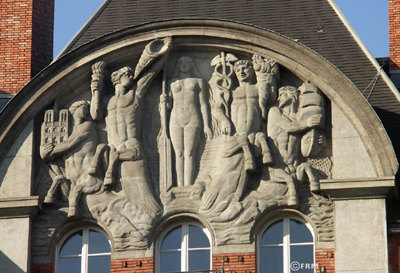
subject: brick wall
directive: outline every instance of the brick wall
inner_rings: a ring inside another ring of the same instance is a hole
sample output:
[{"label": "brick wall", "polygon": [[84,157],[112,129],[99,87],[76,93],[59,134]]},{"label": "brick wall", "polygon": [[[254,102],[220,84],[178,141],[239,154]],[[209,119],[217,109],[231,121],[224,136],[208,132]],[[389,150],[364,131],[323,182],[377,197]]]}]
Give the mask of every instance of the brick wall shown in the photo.
[{"label": "brick wall", "polygon": [[[256,266],[257,262],[255,253],[238,253],[234,254],[218,254],[212,255],[212,270],[221,270],[222,265],[225,273],[256,273]],[[131,259],[111,260],[111,273],[130,273],[134,271],[136,273],[154,273],[154,258],[140,258],[136,259]],[[315,254],[316,262],[318,265],[316,272],[321,272],[322,267],[324,267],[326,273],[331,273],[335,272],[335,266],[334,249],[327,249],[323,250],[316,250]],[[31,273],[53,273],[54,269],[53,265],[49,264],[43,265],[32,265],[31,269]],[[400,246],[400,235],[395,238]],[[398,272],[398,261],[397,263],[396,271],[392,271],[395,273]],[[397,243],[396,246],[396,252],[394,252],[397,258]],[[390,256],[390,262],[392,262],[392,256]]]},{"label": "brick wall", "polygon": [[0,93],[16,93],[38,72],[46,66],[51,61],[53,52],[53,32],[54,10],[54,0],[0,0],[0,7]]},{"label": "brick wall", "polygon": [[331,273],[335,272],[335,260],[334,249],[326,249],[322,250],[318,248],[315,252],[315,260],[317,265],[318,263],[318,268],[315,272],[323,272],[321,268],[324,268],[326,273]]},{"label": "brick wall", "polygon": [[390,58],[391,62],[390,69],[393,70],[400,70],[400,0],[389,0],[389,38]]},{"label": "brick wall", "polygon": [[389,272],[394,273],[400,273],[399,264],[399,251],[398,251],[400,244],[400,234],[390,234],[392,235],[388,235],[388,246],[389,260],[389,264],[391,271]]},{"label": "brick wall", "polygon": [[130,259],[112,260],[111,263],[111,271],[112,273],[116,272],[121,273],[132,273],[133,271],[136,273],[153,273],[154,271],[154,258],[141,258],[137,259]]},{"label": "brick wall", "polygon": [[39,265],[32,265],[31,268],[31,273],[54,273],[54,266],[51,264],[41,264]]},{"label": "brick wall", "polygon": [[240,253],[238,254],[224,254],[212,255],[212,270],[221,270],[222,265],[224,269],[224,272],[231,273],[256,273],[256,253]]}]

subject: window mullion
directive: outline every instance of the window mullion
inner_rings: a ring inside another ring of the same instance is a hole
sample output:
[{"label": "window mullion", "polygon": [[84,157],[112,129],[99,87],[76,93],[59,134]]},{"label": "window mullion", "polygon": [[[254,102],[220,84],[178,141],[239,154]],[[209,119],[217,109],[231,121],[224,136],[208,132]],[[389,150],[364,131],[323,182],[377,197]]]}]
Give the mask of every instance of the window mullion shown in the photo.
[{"label": "window mullion", "polygon": [[84,228],[83,231],[83,236],[82,257],[81,272],[83,273],[87,273],[88,271],[88,254],[89,236],[89,230],[88,228]]},{"label": "window mullion", "polygon": [[182,235],[181,254],[181,270],[184,271],[188,271],[188,241],[189,229],[189,225],[186,223],[185,222],[182,226]]},{"label": "window mullion", "polygon": [[290,260],[290,222],[289,218],[284,218],[283,221],[283,251],[284,269],[284,273],[290,273],[290,266],[289,268]]}]

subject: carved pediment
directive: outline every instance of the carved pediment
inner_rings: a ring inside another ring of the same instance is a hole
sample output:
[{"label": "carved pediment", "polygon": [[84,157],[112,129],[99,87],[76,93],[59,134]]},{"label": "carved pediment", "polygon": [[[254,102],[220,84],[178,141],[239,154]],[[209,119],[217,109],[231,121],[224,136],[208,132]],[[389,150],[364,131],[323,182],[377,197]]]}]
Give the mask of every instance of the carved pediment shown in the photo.
[{"label": "carved pediment", "polygon": [[48,109],[44,115],[40,137],[40,155],[46,168],[41,168],[37,187],[48,210],[72,218],[93,218],[109,229],[115,241],[116,251],[147,248],[152,230],[157,223],[179,213],[191,213],[209,222],[215,232],[216,245],[250,243],[250,231],[256,219],[268,211],[279,208],[293,208],[307,214],[321,225],[321,239],[332,240],[332,203],[320,194],[319,179],[331,177],[331,141],[326,126],[330,124],[328,100],[314,83],[301,79],[271,56],[220,47],[205,50],[198,46],[181,46],[173,37],[151,40],[141,53],[121,51],[125,57],[92,61],[75,94],[56,99],[62,110]]}]

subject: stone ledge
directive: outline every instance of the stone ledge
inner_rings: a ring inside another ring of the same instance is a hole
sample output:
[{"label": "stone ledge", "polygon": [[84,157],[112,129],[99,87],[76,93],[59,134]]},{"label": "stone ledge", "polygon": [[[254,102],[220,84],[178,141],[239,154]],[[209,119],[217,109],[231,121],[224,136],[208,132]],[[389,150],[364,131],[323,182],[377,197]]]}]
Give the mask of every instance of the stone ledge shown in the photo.
[{"label": "stone ledge", "polygon": [[367,178],[349,179],[328,179],[320,180],[320,185],[321,191],[323,195],[328,196],[339,199],[343,198],[344,199],[351,198],[388,197],[390,198],[397,195],[395,184],[395,176],[388,176],[384,177]]},{"label": "stone ledge", "polygon": [[32,220],[42,208],[42,206],[38,196],[34,196],[30,197],[10,198],[0,198],[0,219],[19,218],[30,217]]}]

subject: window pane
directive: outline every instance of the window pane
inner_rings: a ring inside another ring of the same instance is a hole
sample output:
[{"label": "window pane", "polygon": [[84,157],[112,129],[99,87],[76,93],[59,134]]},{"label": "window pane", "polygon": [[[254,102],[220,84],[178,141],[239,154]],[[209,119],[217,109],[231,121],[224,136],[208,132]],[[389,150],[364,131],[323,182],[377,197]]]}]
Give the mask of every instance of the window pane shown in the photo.
[{"label": "window pane", "polygon": [[260,250],[260,271],[258,272],[265,273],[283,273],[283,247],[261,247]]},{"label": "window pane", "polygon": [[161,250],[165,250],[180,249],[181,247],[182,227],[177,227],[168,233],[164,238],[161,246]]},{"label": "window pane", "polygon": [[313,242],[313,238],[311,233],[310,231],[305,224],[302,223],[294,220],[290,220],[290,243],[298,243],[309,242]]},{"label": "window pane", "polygon": [[67,240],[62,247],[60,252],[60,256],[71,255],[76,255],[81,254],[82,248],[82,231],[78,231],[80,232],[75,233],[68,239]]},{"label": "window pane", "polygon": [[94,257],[89,257],[88,264],[88,273],[109,273],[111,269],[111,256],[96,256]]},{"label": "window pane", "polygon": [[314,272],[313,265],[313,247],[314,246],[311,245],[307,246],[291,246],[290,249],[291,265],[296,264],[296,268],[293,266],[291,272],[295,273],[310,273]]},{"label": "window pane", "polygon": [[89,254],[98,253],[106,253],[111,252],[111,250],[110,245],[108,240],[104,235],[99,232],[94,231],[90,231],[89,236]]},{"label": "window pane", "polygon": [[282,244],[283,242],[283,220],[280,220],[269,227],[262,237],[260,244],[263,245],[278,244]]},{"label": "window pane", "polygon": [[5,107],[10,100],[10,98],[0,98],[0,111]]},{"label": "window pane", "polygon": [[181,270],[181,253],[180,251],[178,252],[168,252],[160,253],[160,272],[180,272]]},{"label": "window pane", "polygon": [[189,248],[193,248],[210,247],[209,241],[207,236],[206,235],[203,231],[203,230],[198,227],[189,225]]},{"label": "window pane", "polygon": [[77,258],[60,258],[59,261],[59,273],[66,273],[77,272],[81,272],[81,258],[79,257],[75,257]]},{"label": "window pane", "polygon": [[208,250],[191,250],[193,251],[189,251],[189,271],[202,270],[209,270],[210,268],[210,251]]}]

